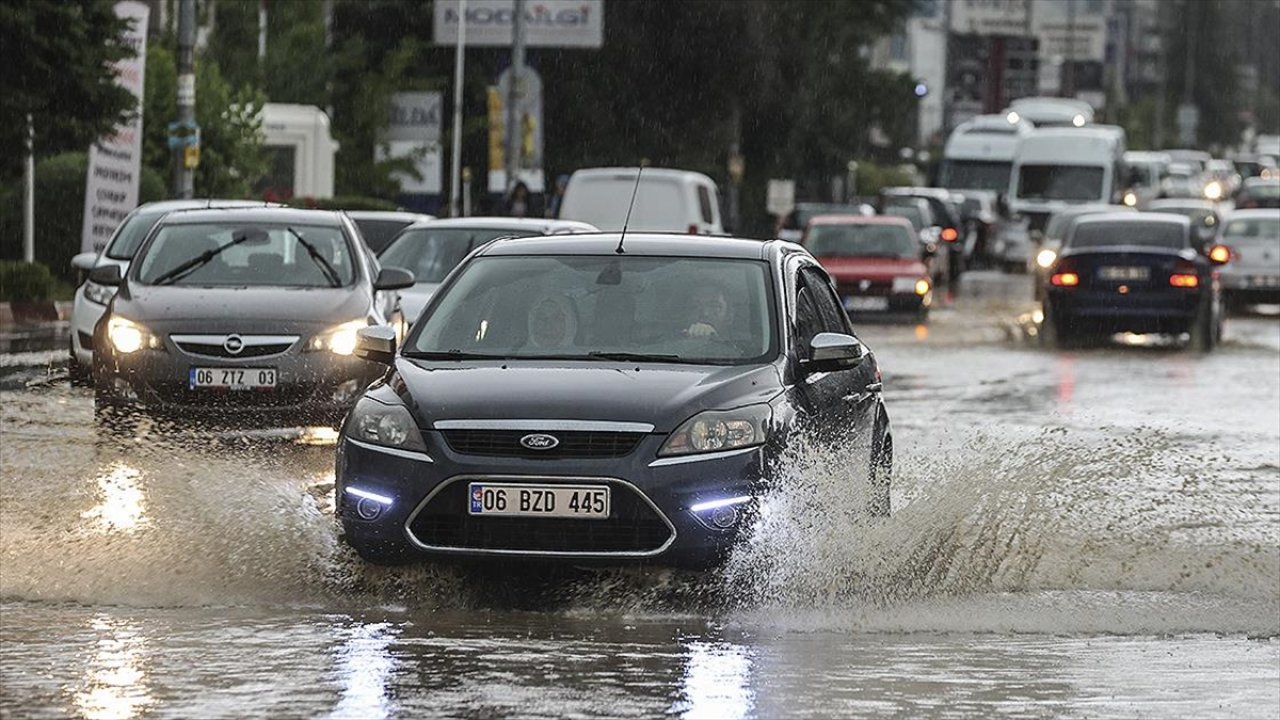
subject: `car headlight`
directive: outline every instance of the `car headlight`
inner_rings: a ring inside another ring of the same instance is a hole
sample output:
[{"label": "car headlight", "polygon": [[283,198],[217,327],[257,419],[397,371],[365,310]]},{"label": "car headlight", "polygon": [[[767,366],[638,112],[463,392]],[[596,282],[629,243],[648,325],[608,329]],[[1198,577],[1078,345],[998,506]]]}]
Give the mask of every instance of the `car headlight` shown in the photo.
[{"label": "car headlight", "polygon": [[1213,200],[1218,200],[1222,198],[1223,194],[1223,188],[1221,183],[1215,180],[1208,183],[1205,187],[1203,192],[1206,199]]},{"label": "car headlight", "polygon": [[351,355],[355,350],[358,338],[357,331],[370,325],[366,320],[355,320],[331,328],[313,337],[307,346],[307,350],[312,351],[328,350],[338,355],[347,356]]},{"label": "car headlight", "polygon": [[767,427],[773,413],[768,405],[760,404],[724,411],[705,411],[689,419],[670,435],[658,453],[661,456],[683,455],[730,450],[755,446],[763,444],[767,436]]},{"label": "car headlight", "polygon": [[1056,260],[1057,254],[1054,250],[1048,249],[1044,249],[1039,252],[1036,259],[1037,265],[1041,268],[1048,269]]},{"label": "car headlight", "polygon": [[84,296],[86,300],[101,305],[107,305],[116,293],[116,288],[102,285],[92,282],[86,282],[84,288]]},{"label": "car headlight", "polygon": [[416,423],[406,407],[399,404],[386,404],[365,396],[360,399],[352,410],[346,426],[346,432],[350,438],[373,444],[422,452],[426,452],[426,448]]},{"label": "car headlight", "polygon": [[1123,199],[1123,204],[1129,207],[1135,207],[1138,202],[1138,198],[1135,192],[1129,191],[1124,194]]},{"label": "car headlight", "polygon": [[116,351],[125,354],[129,354],[144,348],[154,350],[163,350],[163,344],[159,337],[153,334],[144,326],[119,316],[112,316],[108,321],[107,336]]}]

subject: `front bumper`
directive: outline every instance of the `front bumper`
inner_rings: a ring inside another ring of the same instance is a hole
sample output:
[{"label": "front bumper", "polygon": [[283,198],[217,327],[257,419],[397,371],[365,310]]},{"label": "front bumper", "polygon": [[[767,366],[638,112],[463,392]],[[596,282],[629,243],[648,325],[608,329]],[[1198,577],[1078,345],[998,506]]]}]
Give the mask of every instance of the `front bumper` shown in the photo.
[{"label": "front bumper", "polygon": [[[751,515],[751,502],[739,506],[739,521],[727,529],[716,528],[707,513],[693,513],[690,506],[710,501],[758,494],[763,476],[764,450],[756,448],[677,458],[657,458],[657,451],[666,434],[647,434],[633,451],[623,457],[547,459],[479,456],[454,452],[438,432],[424,431],[428,454],[383,448],[350,439],[344,435],[338,446],[336,474],[336,509],[350,543],[426,558],[562,561],[577,564],[645,564],[703,567],[721,562]],[[494,518],[470,516],[465,502],[468,482],[481,481],[511,483],[608,485],[614,502],[608,519],[586,520],[555,518]],[[390,501],[376,520],[363,520],[356,510],[360,492],[375,494]]]},{"label": "front bumper", "polygon": [[[285,354],[241,359],[206,357],[185,353],[166,339],[166,351],[144,349],[125,355],[113,351],[100,332],[95,338],[100,346],[95,367],[95,401],[98,405],[145,410],[148,414],[219,424],[336,424],[343,418],[360,392],[385,371],[385,367],[351,356],[338,356],[326,351],[302,352],[296,346]],[[277,383],[274,389],[247,390],[198,389],[190,386],[191,368],[271,368],[276,371]]]},{"label": "front bumper", "polygon": [[1224,270],[1219,272],[1224,294],[1231,300],[1246,303],[1272,304],[1280,303],[1280,276],[1275,270],[1255,272]]},{"label": "front bumper", "polygon": [[77,363],[84,368],[90,368],[93,362],[94,332],[96,325],[106,311],[106,306],[91,301],[85,298],[85,291],[83,283],[74,294],[73,307],[70,319],[71,331],[71,351]]}]

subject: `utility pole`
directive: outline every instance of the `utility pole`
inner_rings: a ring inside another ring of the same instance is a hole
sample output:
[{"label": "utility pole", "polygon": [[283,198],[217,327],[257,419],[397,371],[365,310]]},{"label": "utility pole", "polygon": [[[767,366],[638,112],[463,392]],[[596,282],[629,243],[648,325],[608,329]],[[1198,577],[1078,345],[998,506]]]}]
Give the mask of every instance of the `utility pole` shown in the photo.
[{"label": "utility pole", "polygon": [[25,262],[30,263],[34,261],[34,130],[32,114],[28,113],[26,117],[26,134],[24,172],[24,202],[23,258]]},{"label": "utility pole", "polygon": [[[332,57],[333,39],[333,24],[334,0],[324,0],[323,9],[323,19],[324,25],[326,57]],[[333,74],[330,68],[326,73],[326,113],[332,123],[334,113],[333,108]]]},{"label": "utility pole", "polygon": [[525,59],[525,21],[524,16],[525,0],[513,0],[513,26],[511,74],[508,90],[507,109],[506,188],[509,196],[517,183],[520,164],[520,143],[518,102],[522,95],[523,75]]},{"label": "utility pole", "polygon": [[467,0],[459,0],[458,9],[458,26],[455,53],[455,65],[451,162],[450,217],[460,217],[463,210],[460,206],[462,170],[461,166],[462,112],[466,27]]},{"label": "utility pole", "polygon": [[1152,133],[1152,150],[1159,150],[1165,148],[1165,121],[1168,63],[1168,47],[1166,30],[1167,26],[1167,5],[1163,3],[1156,7],[1157,38],[1159,39],[1159,57],[1156,94]]},{"label": "utility pole", "polygon": [[1065,78],[1063,82],[1062,95],[1070,98],[1075,96],[1074,50],[1076,35],[1075,31],[1076,23],[1076,0],[1067,0],[1067,43],[1065,65]]},{"label": "utility pole", "polygon": [[[195,0],[179,0],[178,15],[178,51],[177,104],[178,121],[177,126],[184,132],[196,133],[195,105],[194,47],[196,31],[195,26]],[[187,146],[177,148],[174,161],[174,196],[180,198],[193,198],[193,168],[187,160]]]},{"label": "utility pole", "polygon": [[267,46],[267,37],[268,15],[266,0],[259,0],[258,17],[258,60],[261,68],[265,65]]}]

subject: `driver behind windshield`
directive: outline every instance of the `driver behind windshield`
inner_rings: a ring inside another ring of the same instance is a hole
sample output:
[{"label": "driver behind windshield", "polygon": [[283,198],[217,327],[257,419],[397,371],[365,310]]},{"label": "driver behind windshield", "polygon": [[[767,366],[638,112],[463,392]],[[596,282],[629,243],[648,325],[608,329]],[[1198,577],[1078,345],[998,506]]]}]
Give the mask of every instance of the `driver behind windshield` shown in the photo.
[{"label": "driver behind windshield", "polygon": [[687,306],[690,322],[682,333],[687,338],[702,338],[722,336],[726,333],[732,320],[731,315],[731,307],[726,299],[723,289],[714,284],[699,285],[692,291]]}]

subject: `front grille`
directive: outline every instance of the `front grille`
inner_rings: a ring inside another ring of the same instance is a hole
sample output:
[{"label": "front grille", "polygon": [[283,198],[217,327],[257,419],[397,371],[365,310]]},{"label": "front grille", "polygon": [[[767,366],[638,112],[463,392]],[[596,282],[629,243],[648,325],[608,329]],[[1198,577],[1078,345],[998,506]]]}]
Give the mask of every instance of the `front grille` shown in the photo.
[{"label": "front grille", "polygon": [[194,406],[204,409],[264,409],[302,405],[311,395],[316,388],[308,385],[282,385],[272,389],[235,391],[218,389],[190,389],[187,385],[178,383],[156,383],[149,387],[163,404],[185,406]]},{"label": "front grille", "polygon": [[[605,458],[625,456],[633,451],[646,434],[637,432],[597,431],[557,431],[545,433],[533,430],[459,430],[441,430],[446,442],[453,451],[461,454],[539,459],[590,458]],[[554,436],[559,442],[556,447],[542,450],[527,448],[519,441],[532,433]]]},{"label": "front grille", "polygon": [[612,482],[610,516],[606,519],[587,519],[473,516],[469,514],[468,481],[455,480],[433,497],[414,518],[408,529],[419,542],[430,547],[476,550],[503,550],[569,553],[649,553],[661,549],[674,533],[660,515],[630,486]]},{"label": "front grille", "polygon": [[175,339],[175,344],[186,353],[193,355],[224,359],[231,358],[240,359],[265,357],[285,353],[292,345],[294,341],[277,342],[262,344],[246,344],[239,353],[233,354],[227,351],[222,343],[199,342],[187,340],[179,341]]}]

